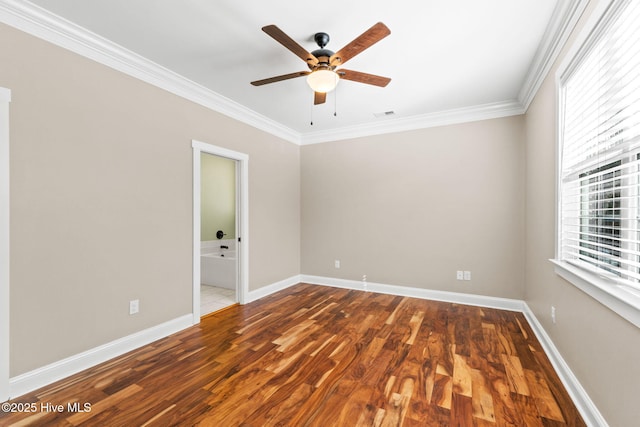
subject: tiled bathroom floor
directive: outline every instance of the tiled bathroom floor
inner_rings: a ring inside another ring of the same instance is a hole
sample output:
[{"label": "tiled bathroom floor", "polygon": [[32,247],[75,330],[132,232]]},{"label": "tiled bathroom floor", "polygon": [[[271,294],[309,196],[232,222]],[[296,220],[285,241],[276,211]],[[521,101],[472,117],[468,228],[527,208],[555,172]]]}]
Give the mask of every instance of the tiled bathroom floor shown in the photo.
[{"label": "tiled bathroom floor", "polygon": [[200,290],[201,294],[200,297],[201,315],[204,315],[216,311],[234,304],[237,302],[234,290],[205,285],[201,285]]}]

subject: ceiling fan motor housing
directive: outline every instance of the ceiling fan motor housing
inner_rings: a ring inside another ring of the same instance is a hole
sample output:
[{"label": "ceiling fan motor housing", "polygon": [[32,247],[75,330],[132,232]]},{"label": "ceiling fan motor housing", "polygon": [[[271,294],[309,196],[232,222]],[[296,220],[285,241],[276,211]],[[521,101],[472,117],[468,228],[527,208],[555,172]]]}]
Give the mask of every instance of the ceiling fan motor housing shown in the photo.
[{"label": "ceiling fan motor housing", "polygon": [[328,69],[326,68],[332,69],[336,67],[330,67],[330,59],[334,54],[334,52],[328,49],[325,49],[325,47],[328,43],[330,39],[329,35],[323,32],[319,32],[314,35],[314,39],[320,48],[313,51],[310,53],[318,60],[318,64],[312,65],[309,61],[308,63],[309,69],[314,70],[319,68]]},{"label": "ceiling fan motor housing", "polygon": [[318,60],[318,63],[314,66],[312,66],[309,62],[308,64],[310,67],[312,69],[318,66],[323,65],[329,66],[331,56],[335,53],[327,49],[318,49],[311,52],[314,57]]}]

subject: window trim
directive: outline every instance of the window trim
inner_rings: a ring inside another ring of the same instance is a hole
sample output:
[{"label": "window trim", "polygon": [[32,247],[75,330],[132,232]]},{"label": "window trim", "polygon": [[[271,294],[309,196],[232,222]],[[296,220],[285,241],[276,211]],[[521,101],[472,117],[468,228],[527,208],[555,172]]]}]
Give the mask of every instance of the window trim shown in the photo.
[{"label": "window trim", "polygon": [[557,259],[549,259],[554,265],[554,272],[575,286],[639,328],[640,328],[640,293],[634,290],[615,283],[583,268],[578,267],[568,262]]},{"label": "window trim", "polygon": [[611,280],[598,272],[560,259],[560,244],[561,218],[559,206],[562,202],[562,174],[561,165],[562,111],[561,107],[563,100],[562,83],[581,61],[585,55],[589,53],[594,43],[616,14],[626,2],[619,0],[600,0],[596,4],[592,13],[582,30],[558,67],[556,75],[556,195],[555,214],[556,218],[555,231],[555,258],[549,261],[553,263],[555,273],[622,317],[636,326],[640,328],[640,292]]}]

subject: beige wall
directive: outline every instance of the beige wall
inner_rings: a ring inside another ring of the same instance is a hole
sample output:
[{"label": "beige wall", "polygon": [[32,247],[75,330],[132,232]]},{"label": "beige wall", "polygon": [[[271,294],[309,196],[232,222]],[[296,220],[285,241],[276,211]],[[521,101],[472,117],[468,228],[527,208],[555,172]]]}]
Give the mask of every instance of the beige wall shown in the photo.
[{"label": "beige wall", "polygon": [[[523,259],[524,217],[524,150],[523,117],[519,116],[322,144],[302,146],[302,273],[306,274],[358,280],[366,273],[368,282],[522,299],[524,295]],[[470,270],[472,281],[456,281],[456,270]],[[334,269],[334,260],[341,260],[341,269]]]},{"label": "beige wall", "polygon": [[[628,426],[637,425],[640,418],[640,408],[636,399],[640,393],[640,363],[640,330],[555,274],[549,259],[554,257],[555,243],[555,178],[556,174],[555,105],[555,67],[537,94],[526,115],[526,133],[527,137],[526,158],[526,300],[591,398],[611,426]],[[551,305],[556,306],[557,324],[552,324],[550,317]]]},{"label": "beige wall", "polygon": [[[250,290],[299,274],[300,233],[299,204],[299,147],[6,26],[0,24],[0,85],[12,90],[11,130],[11,376],[17,375],[191,312],[192,300],[192,138],[249,154]],[[140,299],[140,314],[128,316],[128,301]],[[273,257],[275,243],[280,256]]]},{"label": "beige wall", "polygon": [[[11,376],[17,375],[191,312],[192,187],[191,140],[195,139],[249,154],[250,290],[254,290],[300,273],[357,280],[365,273],[372,282],[512,298],[524,297],[611,426],[633,426],[638,417],[640,331],[554,274],[548,259],[554,256],[555,162],[555,115],[553,74],[547,78],[526,115],[394,134],[299,147],[0,24],[0,86],[12,89],[11,121]],[[471,270],[472,282],[455,281],[455,270]],[[140,299],[141,313],[128,316],[128,300]],[[557,324],[550,323],[550,305],[557,307]],[[335,259],[341,260],[341,269],[334,269]]]}]

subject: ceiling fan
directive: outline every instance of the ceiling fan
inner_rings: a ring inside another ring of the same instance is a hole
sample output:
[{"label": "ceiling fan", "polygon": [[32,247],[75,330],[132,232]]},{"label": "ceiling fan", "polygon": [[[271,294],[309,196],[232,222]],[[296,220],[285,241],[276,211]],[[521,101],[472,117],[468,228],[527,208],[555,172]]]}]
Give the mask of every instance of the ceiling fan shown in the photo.
[{"label": "ceiling fan", "polygon": [[384,87],[390,82],[390,78],[340,68],[344,63],[390,34],[390,30],[382,23],[378,22],[336,53],[325,48],[330,39],[328,34],[323,32],[316,33],[314,39],[320,48],[310,53],[281,30],[275,25],[269,25],[262,28],[262,30],[308,64],[310,71],[301,71],[251,82],[253,86],[258,86],[304,76],[307,76],[307,82],[314,92],[314,104],[323,104],[326,100],[326,93],[334,89],[340,79],[348,80],[377,86]]}]

